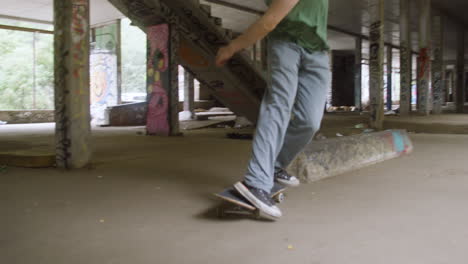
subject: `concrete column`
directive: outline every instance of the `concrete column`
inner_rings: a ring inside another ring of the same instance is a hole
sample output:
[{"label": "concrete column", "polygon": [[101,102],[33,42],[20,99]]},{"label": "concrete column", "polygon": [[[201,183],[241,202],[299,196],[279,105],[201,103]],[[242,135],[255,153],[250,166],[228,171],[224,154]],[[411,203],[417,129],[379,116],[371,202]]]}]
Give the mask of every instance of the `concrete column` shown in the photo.
[{"label": "concrete column", "polygon": [[455,83],[455,74],[453,69],[452,69],[447,72],[447,82],[446,80],[447,85],[446,94],[447,102],[454,102],[453,93],[454,95]]},{"label": "concrete column", "polygon": [[384,49],[384,0],[370,0],[369,5],[370,21],[371,25],[370,30],[370,53],[369,70],[370,68],[369,81],[370,107],[370,126],[375,129],[380,130],[383,128],[384,111],[383,106],[383,71]]},{"label": "concrete column", "polygon": [[387,81],[387,91],[386,98],[387,104],[386,106],[388,111],[392,110],[392,88],[393,84],[392,80],[393,64],[393,51],[392,47],[388,46],[387,49],[387,65],[386,63],[387,69],[386,68],[387,73],[387,77],[386,75]]},{"label": "concrete column", "polygon": [[168,24],[161,24],[147,27],[148,45],[147,81],[148,93],[147,135],[154,135],[169,136],[179,134],[178,115],[178,66],[176,52],[178,45],[178,36],[171,28]]},{"label": "concrete column", "polygon": [[362,109],[362,39],[360,38],[356,38],[355,43],[356,43],[355,48],[355,79],[354,87],[355,91],[355,106],[360,112]]},{"label": "concrete column", "polygon": [[117,44],[116,48],[117,58],[117,104],[122,104],[122,39],[121,35],[122,32],[121,19],[118,19],[116,23],[117,25]]},{"label": "concrete column", "polygon": [[419,60],[418,58],[419,69],[418,74],[419,78],[418,93],[418,100],[419,104],[418,113],[425,115],[429,115],[431,110],[430,103],[430,94],[429,85],[431,70],[430,45],[431,39],[430,35],[431,31],[431,16],[430,18],[431,10],[431,0],[419,0],[419,8],[420,12],[419,23]]},{"label": "concrete column", "polygon": [[444,89],[445,78],[443,56],[443,26],[442,17],[439,15],[432,17],[432,27],[433,49],[432,47],[433,55],[432,76],[433,98],[433,114],[442,114],[442,106],[445,102]]},{"label": "concrete column", "polygon": [[56,161],[57,167],[69,169],[74,168],[82,168],[89,164],[92,152],[90,142],[91,137],[90,118],[90,46],[89,39],[90,35],[89,0],[54,0],[54,30],[55,90],[56,147]]},{"label": "concrete column", "polygon": [[456,103],[456,113],[464,113],[465,93],[465,53],[465,32],[463,27],[459,26],[457,30],[457,68],[456,83],[455,96],[454,100]]},{"label": "concrete column", "polygon": [[170,136],[178,136],[183,135],[180,133],[179,120],[179,69],[180,61],[178,55],[180,44],[180,37],[179,33],[175,29],[175,27],[171,25],[169,28],[170,29],[169,34],[170,38],[169,41],[169,45],[170,63],[169,61],[170,69],[170,78],[171,82],[169,90],[169,97],[170,99],[169,114]]},{"label": "concrete column", "polygon": [[410,6],[408,0],[400,0],[400,115],[404,116],[408,115],[411,111],[411,88],[412,70],[411,39],[410,16],[411,15]]},{"label": "concrete column", "polygon": [[184,89],[184,112],[186,112],[190,113],[191,117],[192,118],[193,118],[194,110],[194,79],[193,75],[189,72],[185,70],[184,78],[185,82],[183,83],[185,84]]}]

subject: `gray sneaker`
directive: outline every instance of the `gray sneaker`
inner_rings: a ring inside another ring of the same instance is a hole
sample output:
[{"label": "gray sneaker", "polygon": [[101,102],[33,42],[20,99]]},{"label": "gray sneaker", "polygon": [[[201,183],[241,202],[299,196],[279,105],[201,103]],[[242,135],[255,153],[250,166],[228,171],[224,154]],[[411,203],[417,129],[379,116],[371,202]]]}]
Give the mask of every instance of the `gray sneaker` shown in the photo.
[{"label": "gray sneaker", "polygon": [[256,188],[248,185],[242,182],[237,182],[234,186],[237,191],[257,208],[260,212],[262,217],[272,220],[276,220],[282,216],[282,214],[280,210],[275,204],[269,193],[261,189]]},{"label": "gray sneaker", "polygon": [[289,175],[287,171],[281,168],[275,168],[275,172],[274,175],[275,181],[276,181],[288,187],[296,187],[300,185],[300,181],[297,178],[297,177]]}]

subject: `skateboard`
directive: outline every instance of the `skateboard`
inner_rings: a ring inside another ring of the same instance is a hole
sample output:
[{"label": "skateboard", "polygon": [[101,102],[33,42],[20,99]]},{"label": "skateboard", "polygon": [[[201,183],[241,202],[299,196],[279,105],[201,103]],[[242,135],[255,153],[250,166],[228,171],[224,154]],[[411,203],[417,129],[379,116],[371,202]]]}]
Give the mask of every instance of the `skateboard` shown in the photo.
[{"label": "skateboard", "polygon": [[[222,200],[222,204],[217,208],[217,215],[219,218],[223,218],[229,215],[233,215],[250,216],[260,220],[261,216],[260,211],[246,199],[233,187],[230,187],[218,193],[214,194],[214,195]],[[275,202],[280,203],[284,202],[285,198],[284,192],[287,188],[283,185],[275,182],[274,186],[271,192],[271,197]]]}]

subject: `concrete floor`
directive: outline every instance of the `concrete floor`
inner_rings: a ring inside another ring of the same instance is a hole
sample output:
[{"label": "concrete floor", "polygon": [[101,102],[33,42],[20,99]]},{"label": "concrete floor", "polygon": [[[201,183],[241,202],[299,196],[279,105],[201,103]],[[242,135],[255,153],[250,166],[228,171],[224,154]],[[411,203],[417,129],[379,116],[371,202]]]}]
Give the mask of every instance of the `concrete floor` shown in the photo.
[{"label": "concrete floor", "polygon": [[[280,221],[273,223],[242,219],[218,220],[212,210],[219,202],[210,195],[237,181],[244,172],[250,150],[250,141],[225,139],[223,129],[210,129],[191,131],[181,138],[166,138],[148,137],[137,134],[142,128],[108,129],[94,131],[96,150],[92,169],[64,172],[53,169],[30,169],[10,168],[0,173],[0,263],[17,264],[66,264],[191,263],[265,263],[352,264],[403,263],[416,264],[465,263],[468,256],[468,213],[466,205],[468,198],[468,168],[465,163],[468,152],[468,135],[442,135],[412,134],[416,151],[411,155],[288,191],[286,201],[281,207],[285,215]],[[33,142],[44,144],[52,139],[52,125],[39,125],[38,132],[32,132],[35,125],[31,125],[28,130],[15,131],[15,127],[0,128],[0,142]]]}]

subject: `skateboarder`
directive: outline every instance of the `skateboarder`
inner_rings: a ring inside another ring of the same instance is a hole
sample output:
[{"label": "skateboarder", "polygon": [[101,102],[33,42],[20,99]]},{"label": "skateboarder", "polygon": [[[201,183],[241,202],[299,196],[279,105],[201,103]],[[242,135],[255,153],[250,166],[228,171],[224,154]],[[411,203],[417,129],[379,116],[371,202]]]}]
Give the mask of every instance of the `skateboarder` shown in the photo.
[{"label": "skateboarder", "polygon": [[270,196],[270,192],[275,180],[289,186],[299,186],[299,180],[295,177],[288,174],[285,169],[302,149],[308,144],[320,127],[326,100],[326,93],[331,77],[329,66],[329,60],[327,38],[328,0],[265,0],[269,8],[263,16],[246,30],[243,34],[224,47],[220,48],[216,60],[217,66],[222,66],[237,52],[252,45],[268,35],[269,75],[268,86],[262,101],[256,132],[253,143],[253,150],[244,181],[234,184],[236,190],[267,216],[275,219],[281,217],[282,213]]}]

